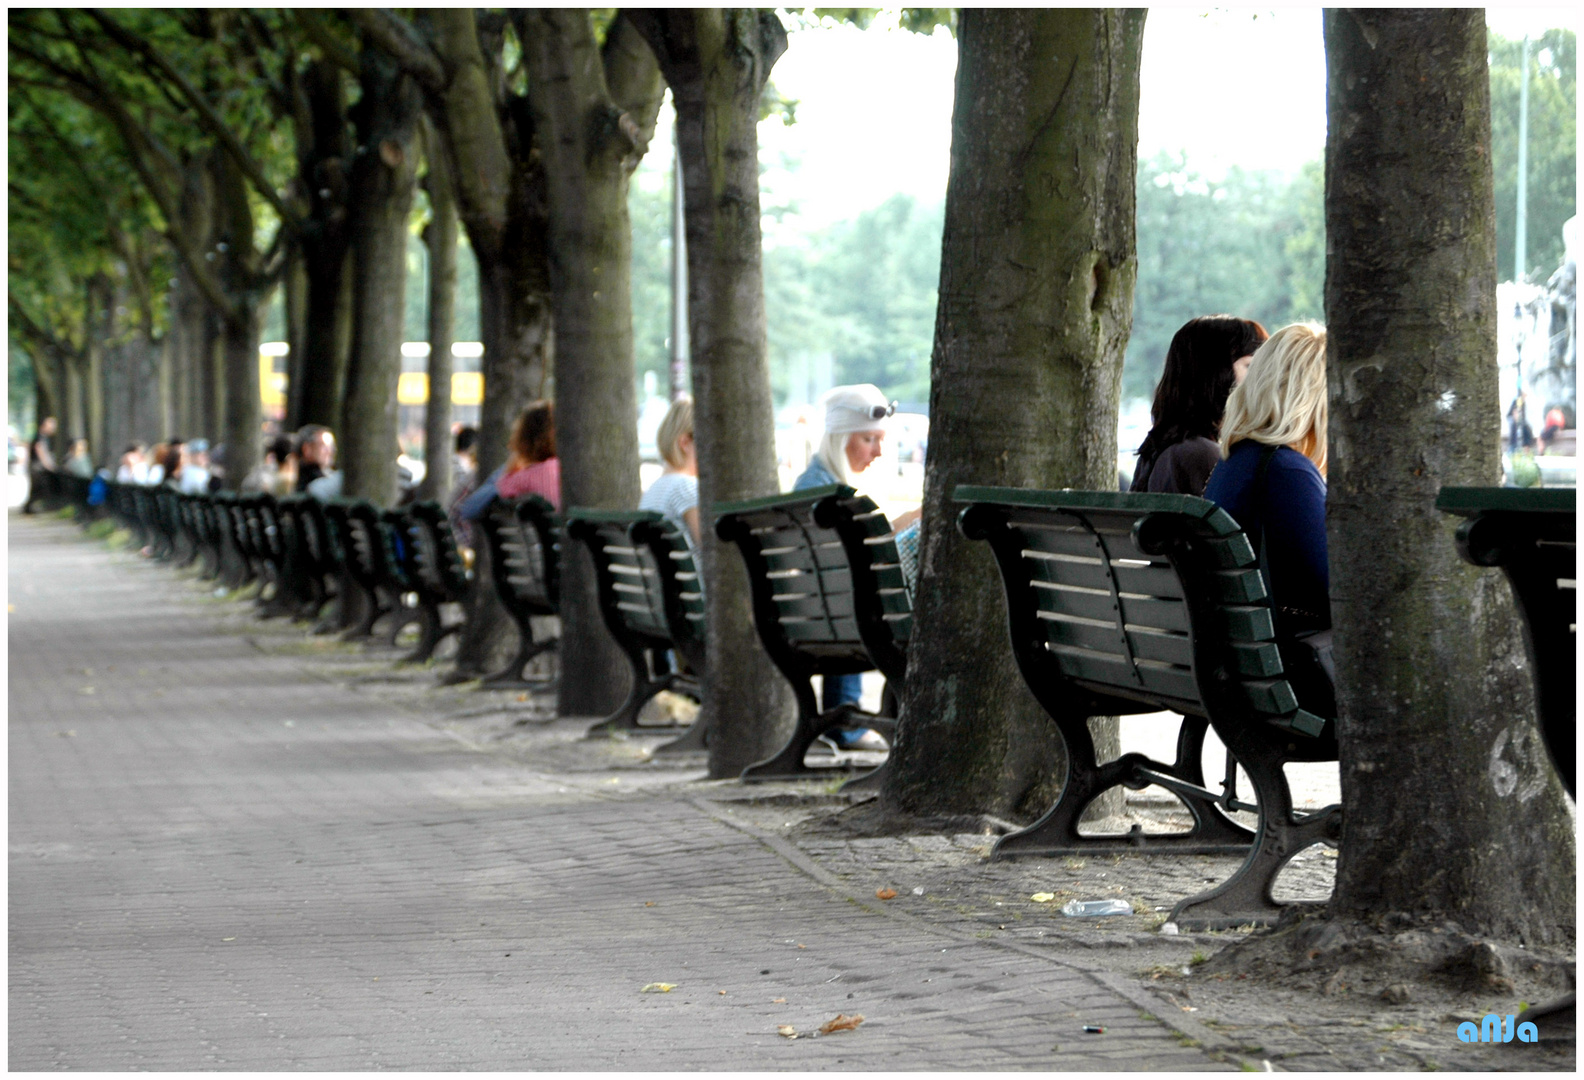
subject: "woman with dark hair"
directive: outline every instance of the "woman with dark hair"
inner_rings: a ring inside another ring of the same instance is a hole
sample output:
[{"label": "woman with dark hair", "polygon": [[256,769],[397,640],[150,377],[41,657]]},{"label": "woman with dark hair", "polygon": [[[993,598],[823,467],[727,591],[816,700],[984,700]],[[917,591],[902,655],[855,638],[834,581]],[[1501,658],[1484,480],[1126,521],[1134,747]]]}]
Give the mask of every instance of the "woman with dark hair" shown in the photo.
[{"label": "woman with dark hair", "polygon": [[1270,336],[1258,322],[1222,314],[1193,318],[1176,332],[1170,345],[1151,409],[1153,427],[1138,450],[1139,457],[1130,491],[1176,493],[1200,496],[1221,455],[1216,441],[1227,398],[1246,372],[1253,352]]},{"label": "woman with dark hair", "polygon": [[516,498],[532,494],[540,495],[559,511],[561,498],[553,403],[541,399],[527,406],[514,424],[510,438],[508,460],[458,506],[458,515],[465,520],[477,520],[495,497]]}]

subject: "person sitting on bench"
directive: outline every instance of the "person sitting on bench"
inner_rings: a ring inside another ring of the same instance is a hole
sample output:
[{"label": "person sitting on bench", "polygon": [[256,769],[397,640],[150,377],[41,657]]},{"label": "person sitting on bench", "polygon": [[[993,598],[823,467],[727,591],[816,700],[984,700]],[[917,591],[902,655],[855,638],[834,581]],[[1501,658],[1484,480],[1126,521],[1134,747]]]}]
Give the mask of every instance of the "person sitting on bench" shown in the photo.
[{"label": "person sitting on bench", "polygon": [[1278,644],[1293,687],[1305,709],[1327,717],[1335,717],[1334,692],[1315,651],[1297,640],[1329,630],[1331,624],[1325,523],[1327,440],[1326,334],[1318,323],[1297,323],[1281,329],[1256,350],[1245,380],[1229,395],[1218,440],[1224,460],[1213,469],[1203,497],[1221,506],[1238,522],[1259,555],[1273,610]]},{"label": "person sitting on bench", "polygon": [[[895,413],[895,402],[889,402],[877,387],[871,384],[834,387],[826,396],[825,430],[819,447],[805,471],[795,480],[793,491],[838,484],[854,487],[853,474],[861,473],[880,456],[886,431],[885,420]],[[861,697],[861,675],[826,676],[822,693],[821,711],[828,711],[840,705],[856,705]],[[884,737],[868,728],[834,730],[821,738],[841,750],[888,750]],[[911,528],[912,550],[916,552],[919,510],[914,508],[892,521],[899,550],[903,547],[903,535]]]},{"label": "person sitting on bench", "polygon": [[683,529],[685,539],[697,558],[701,533],[698,505],[698,469],[694,433],[694,404],[690,395],[682,395],[670,407],[657,432],[657,448],[664,463],[664,470],[642,495],[637,509],[661,513]]},{"label": "person sitting on bench", "polygon": [[556,434],[553,402],[541,400],[529,404],[517,418],[510,435],[508,460],[485,480],[458,508],[459,517],[468,521],[477,520],[497,496],[508,500],[538,494],[559,511],[561,504],[559,459],[556,455]]},{"label": "person sitting on bench", "polygon": [[1227,315],[1210,315],[1189,320],[1172,338],[1151,408],[1153,426],[1138,450],[1138,460],[1129,491],[1201,495],[1209,476],[1221,457],[1216,440],[1228,395],[1243,379],[1254,351],[1270,336],[1260,323]]}]

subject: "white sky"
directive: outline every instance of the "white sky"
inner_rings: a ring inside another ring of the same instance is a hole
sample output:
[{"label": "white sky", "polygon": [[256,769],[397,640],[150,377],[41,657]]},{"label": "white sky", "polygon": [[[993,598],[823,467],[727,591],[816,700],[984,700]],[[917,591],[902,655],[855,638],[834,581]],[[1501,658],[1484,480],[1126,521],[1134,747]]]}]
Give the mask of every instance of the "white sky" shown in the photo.
[{"label": "white sky", "polygon": [[[844,24],[791,32],[789,48],[771,75],[780,93],[798,101],[795,124],[789,127],[772,118],[760,125],[764,209],[790,204],[799,220],[786,222],[785,232],[800,232],[853,216],[900,191],[930,202],[943,198],[948,170],[956,43],[943,28],[927,37],[895,29],[895,15],[881,15],[866,32]],[[1190,166],[1215,176],[1229,166],[1292,171],[1322,153],[1325,139],[1325,71],[1319,7],[1255,8],[1153,7],[1146,21],[1141,77],[1140,160],[1163,151],[1187,150]],[[1522,8],[1487,8],[1487,24],[1508,38],[1563,25],[1577,28],[1578,16],[1572,7]],[[643,164],[649,183],[657,180],[670,165],[670,108],[666,108],[653,150]],[[774,243],[782,229],[767,225],[767,240]],[[794,172],[781,167],[783,159],[800,164]]]}]

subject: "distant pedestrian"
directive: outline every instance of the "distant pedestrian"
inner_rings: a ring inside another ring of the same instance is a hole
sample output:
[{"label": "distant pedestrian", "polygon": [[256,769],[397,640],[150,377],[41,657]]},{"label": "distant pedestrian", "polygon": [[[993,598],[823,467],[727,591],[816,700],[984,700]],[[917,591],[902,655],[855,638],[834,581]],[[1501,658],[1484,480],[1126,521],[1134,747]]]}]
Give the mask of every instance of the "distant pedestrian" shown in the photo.
[{"label": "distant pedestrian", "polygon": [[22,508],[24,514],[35,514],[34,504],[55,495],[57,486],[56,477],[57,464],[48,442],[58,431],[56,418],[48,415],[40,421],[33,438],[28,445],[28,495]]},{"label": "distant pedestrian", "polygon": [[1508,435],[1508,447],[1511,454],[1527,449],[1532,450],[1536,444],[1534,432],[1526,417],[1526,398],[1520,394],[1513,402],[1509,410],[1508,419],[1509,426]]}]

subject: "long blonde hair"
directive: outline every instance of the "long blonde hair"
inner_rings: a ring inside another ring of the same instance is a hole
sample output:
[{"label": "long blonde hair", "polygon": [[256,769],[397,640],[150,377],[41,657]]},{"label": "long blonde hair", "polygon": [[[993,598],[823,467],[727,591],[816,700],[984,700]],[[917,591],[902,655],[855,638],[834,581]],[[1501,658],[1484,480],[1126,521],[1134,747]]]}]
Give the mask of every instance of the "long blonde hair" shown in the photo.
[{"label": "long blonde hair", "polygon": [[1246,439],[1267,445],[1291,447],[1309,458],[1324,476],[1327,465],[1328,398],[1325,361],[1326,331],[1321,323],[1296,323],[1280,329],[1255,351],[1244,381],[1229,395],[1218,438],[1223,459],[1235,443]]},{"label": "long blonde hair", "polygon": [[853,433],[847,432],[828,432],[823,435],[815,455],[840,484],[850,487],[854,486],[846,451],[847,443]]}]

